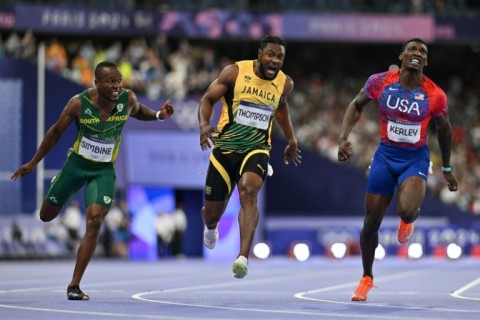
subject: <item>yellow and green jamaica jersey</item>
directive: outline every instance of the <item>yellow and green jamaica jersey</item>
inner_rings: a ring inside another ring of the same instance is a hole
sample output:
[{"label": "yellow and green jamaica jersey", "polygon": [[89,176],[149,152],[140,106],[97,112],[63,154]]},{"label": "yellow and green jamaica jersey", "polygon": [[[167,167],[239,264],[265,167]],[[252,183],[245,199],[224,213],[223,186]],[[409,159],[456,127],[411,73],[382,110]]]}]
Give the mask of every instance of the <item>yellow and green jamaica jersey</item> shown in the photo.
[{"label": "yellow and green jamaica jersey", "polygon": [[239,70],[237,78],[234,86],[230,88],[222,98],[222,110],[217,128],[221,132],[216,135],[215,147],[221,148],[223,150],[234,152],[245,152],[256,149],[271,150],[271,140],[272,122],[280,101],[286,80],[286,75],[280,70],[274,79],[267,80],[257,77],[254,72],[254,60],[238,61],[237,63]]}]

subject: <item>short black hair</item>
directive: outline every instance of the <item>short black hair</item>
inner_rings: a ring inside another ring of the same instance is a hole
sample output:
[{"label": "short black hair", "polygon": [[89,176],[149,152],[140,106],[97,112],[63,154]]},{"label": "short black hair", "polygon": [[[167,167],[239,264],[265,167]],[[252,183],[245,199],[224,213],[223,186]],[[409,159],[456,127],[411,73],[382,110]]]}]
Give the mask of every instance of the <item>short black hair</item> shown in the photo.
[{"label": "short black hair", "polygon": [[275,36],[268,35],[268,36],[263,37],[260,42],[260,49],[264,49],[268,43],[272,43],[280,45],[285,47],[285,50],[287,46],[286,41],[279,37]]},{"label": "short black hair", "polygon": [[426,42],[422,39],[418,38],[413,38],[411,39],[410,39],[404,42],[402,48],[402,52],[403,52],[408,44],[412,42],[418,42],[424,44],[428,49],[428,46]]},{"label": "short black hair", "polygon": [[97,78],[97,80],[100,76],[100,73],[103,68],[108,68],[113,67],[118,68],[118,65],[112,62],[108,61],[103,61],[98,64],[95,69],[95,78]]}]

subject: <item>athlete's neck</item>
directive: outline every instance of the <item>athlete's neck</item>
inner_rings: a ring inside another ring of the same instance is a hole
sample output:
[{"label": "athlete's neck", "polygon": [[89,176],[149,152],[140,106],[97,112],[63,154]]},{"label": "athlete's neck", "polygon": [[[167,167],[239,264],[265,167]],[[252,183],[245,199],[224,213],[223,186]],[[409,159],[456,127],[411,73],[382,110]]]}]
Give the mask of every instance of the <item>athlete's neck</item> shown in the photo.
[{"label": "athlete's neck", "polygon": [[424,81],[424,77],[422,72],[418,70],[403,69],[403,67],[399,72],[399,81],[402,86],[403,87],[408,90],[416,89],[422,85]]}]

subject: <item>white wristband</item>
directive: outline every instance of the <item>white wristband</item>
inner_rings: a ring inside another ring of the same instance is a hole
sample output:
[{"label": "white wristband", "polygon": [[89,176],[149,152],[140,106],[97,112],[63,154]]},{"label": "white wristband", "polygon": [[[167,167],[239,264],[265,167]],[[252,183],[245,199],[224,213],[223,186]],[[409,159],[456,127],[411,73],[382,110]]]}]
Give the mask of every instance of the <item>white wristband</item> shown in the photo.
[{"label": "white wristband", "polygon": [[157,120],[161,122],[165,120],[160,118],[161,111],[157,111],[156,116]]},{"label": "white wristband", "polygon": [[453,169],[452,166],[443,167],[442,165],[441,169],[442,173],[452,173]]}]

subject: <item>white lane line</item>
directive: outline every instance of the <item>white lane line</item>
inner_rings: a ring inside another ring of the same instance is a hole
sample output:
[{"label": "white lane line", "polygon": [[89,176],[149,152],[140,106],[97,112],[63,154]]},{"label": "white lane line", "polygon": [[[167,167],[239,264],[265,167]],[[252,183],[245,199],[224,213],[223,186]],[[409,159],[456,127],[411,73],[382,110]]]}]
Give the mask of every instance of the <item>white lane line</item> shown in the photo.
[{"label": "white lane line", "polygon": [[[323,299],[308,297],[306,295],[331,291],[342,289],[349,287],[356,286],[359,282],[352,282],[348,283],[306,291],[297,293],[294,296],[299,299],[329,303],[336,304],[343,304],[363,306],[373,307],[388,308],[404,309],[409,310],[424,310],[433,311],[450,312],[473,313],[480,313],[480,310],[453,309],[447,308],[436,308],[420,307],[398,306],[387,305],[383,304],[379,304],[368,302],[362,302],[342,301]],[[375,278],[376,283],[383,281],[406,278],[412,276],[412,274],[419,274],[423,272],[419,271],[407,271],[403,272],[394,274]],[[467,290],[475,285],[467,286],[466,286],[458,290],[465,288]],[[479,278],[476,284],[474,285],[478,284]]]},{"label": "white lane line", "polygon": [[480,298],[468,297],[461,295],[463,293],[480,284],[480,277],[475,280],[471,282],[457,290],[451,293],[450,295],[453,297],[461,299],[472,300],[480,301]]},{"label": "white lane line", "polygon": [[[240,283],[225,282],[213,284],[193,286],[189,287],[174,288],[163,290],[142,292],[132,295],[132,298],[148,302],[161,304],[203,308],[236,311],[245,311],[261,313],[310,316],[350,319],[376,319],[399,320],[411,319],[411,317],[401,316],[371,315],[373,314],[364,315],[353,313],[344,314],[331,312],[325,312],[314,310],[313,311],[268,309],[218,306],[183,302],[174,302],[160,299],[146,298],[149,295],[164,295],[170,293],[193,291],[218,288],[235,286],[244,284],[247,285],[253,283],[245,282]],[[315,274],[319,274],[326,275],[321,270],[320,272],[298,275],[271,277],[260,280],[255,280],[255,285],[262,283],[275,282],[281,280],[285,282],[287,280],[294,280],[300,278],[308,278]],[[339,287],[349,286],[353,286],[357,284],[357,282],[348,283]],[[437,319],[435,318],[423,318],[426,319]],[[328,290],[333,290],[331,286]],[[400,276],[391,276],[395,278]]]},{"label": "white lane line", "polygon": [[[132,295],[132,298],[148,302],[171,305],[202,308],[245,312],[245,311],[261,313],[278,314],[292,315],[313,316],[318,317],[320,316],[332,318],[357,319],[375,319],[402,320],[411,319],[411,316],[406,317],[396,316],[386,316],[384,315],[378,316],[370,314],[366,315],[352,314],[344,314],[328,312],[314,311],[286,310],[270,309],[249,308],[235,307],[226,307],[209,305],[186,303],[166,301],[167,300],[161,300],[144,298],[143,296],[149,294],[157,294],[166,293],[163,291],[157,291],[153,292],[145,292]],[[249,318],[246,316],[242,316],[242,318]],[[423,318],[426,319],[435,319],[433,318]]]},{"label": "white lane line", "polygon": [[[9,309],[14,309],[28,311],[36,311],[67,314],[76,314],[90,316],[94,318],[100,316],[122,318],[145,319],[174,320],[191,320],[193,317],[179,317],[181,316],[174,317],[170,315],[166,316],[158,315],[136,314],[100,312],[96,312],[59,309],[45,308],[27,307],[12,305],[0,304],[0,308]],[[213,285],[202,285],[186,288],[175,288],[158,291],[150,291],[143,294],[159,293],[169,293],[187,291],[199,290],[211,288],[216,288],[232,286],[243,286],[251,284],[251,282],[233,282],[220,283]],[[300,274],[293,274],[289,276],[284,276],[280,275],[255,281],[255,284],[290,280],[294,280],[300,278],[318,277],[318,275],[324,273],[320,271],[298,275]],[[48,287],[39,287],[15,289],[4,290],[0,290],[0,294],[7,294],[37,292],[40,291],[52,290],[57,292],[61,290],[66,290],[66,287],[60,286],[50,286]],[[88,287],[102,287],[106,285],[117,285],[125,283],[131,283],[131,280],[125,280],[121,281],[111,281],[92,284]],[[151,282],[151,279],[143,279],[134,281],[137,283],[142,282]],[[137,299],[147,301],[149,299]],[[93,292],[93,290],[89,290],[89,292]],[[77,302],[81,303],[85,302]]]},{"label": "white lane line", "polygon": [[[305,295],[324,292],[353,287],[354,287],[358,284],[358,280],[354,282],[351,282],[343,284],[327,287],[296,293],[294,297],[301,299],[311,300],[311,298],[305,297]],[[375,278],[375,283],[391,280],[400,279],[421,273],[420,271],[406,271],[398,273],[389,275]]]},{"label": "white lane line", "polygon": [[[0,308],[15,309],[19,310],[32,311],[39,311],[53,313],[57,313],[79,315],[86,315],[96,317],[92,319],[95,319],[99,316],[118,318],[146,319],[183,320],[193,319],[192,318],[182,317],[177,317],[157,315],[144,315],[136,313],[134,314],[119,313],[99,312],[93,312],[77,310],[54,309],[48,308],[22,307],[19,306],[5,305],[0,304]],[[84,303],[88,304],[88,302],[82,302],[71,302],[74,303]]]}]

